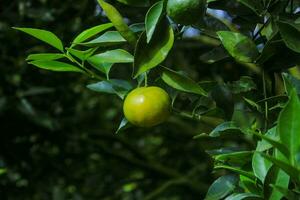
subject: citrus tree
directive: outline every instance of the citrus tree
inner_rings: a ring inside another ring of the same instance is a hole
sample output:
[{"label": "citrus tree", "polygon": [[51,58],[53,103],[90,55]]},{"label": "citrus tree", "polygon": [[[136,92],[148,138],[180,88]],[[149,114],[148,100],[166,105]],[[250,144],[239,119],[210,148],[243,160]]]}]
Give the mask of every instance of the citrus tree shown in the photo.
[{"label": "citrus tree", "polygon": [[[143,127],[151,127],[165,122],[170,115],[187,118],[209,126],[202,129],[200,133],[195,131],[194,142],[201,143],[214,160],[214,170],[220,177],[209,187],[205,200],[222,199],[230,200],[245,199],[298,199],[300,195],[300,139],[300,101],[298,95],[300,91],[300,73],[298,68],[300,48],[299,2],[291,0],[260,0],[256,1],[242,0],[179,0],[151,1],[119,0],[119,3],[98,0],[99,8],[110,21],[88,29],[75,36],[70,45],[65,46],[58,36],[49,31],[35,28],[14,27],[16,29],[26,33],[52,46],[57,52],[29,54],[27,58],[28,63],[42,69],[63,72],[75,72],[89,77],[92,83],[86,87],[96,92],[117,95],[123,103],[124,116],[119,125],[116,134],[128,128]],[[194,73],[189,69],[180,68],[171,60],[176,60],[176,51],[192,34],[194,43],[211,46],[200,54],[193,52],[204,65],[198,68],[214,66],[224,68],[239,67],[241,73],[239,80],[224,82],[225,77]],[[146,11],[142,22],[128,22],[116,7],[120,3],[127,7],[131,6]],[[111,77],[111,69],[123,67],[130,71],[126,77]],[[155,199],[158,192],[150,195],[147,199]]]}]

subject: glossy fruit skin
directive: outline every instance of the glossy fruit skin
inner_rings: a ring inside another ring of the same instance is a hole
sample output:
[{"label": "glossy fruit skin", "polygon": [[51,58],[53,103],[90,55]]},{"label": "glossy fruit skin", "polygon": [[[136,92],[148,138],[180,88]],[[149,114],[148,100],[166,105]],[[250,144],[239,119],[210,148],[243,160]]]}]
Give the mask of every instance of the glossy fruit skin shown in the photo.
[{"label": "glossy fruit skin", "polygon": [[159,124],[165,121],[169,117],[170,113],[170,98],[167,92],[166,92],[161,88],[152,86],[150,87],[143,87],[137,88],[131,91],[127,96],[124,102],[123,107],[123,111],[126,118],[129,122],[136,126],[141,127],[151,127]]},{"label": "glossy fruit skin", "polygon": [[196,23],[200,21],[201,17],[202,19],[205,13],[206,1],[207,0],[168,0],[167,5],[167,13],[176,23],[184,25],[191,25]]}]

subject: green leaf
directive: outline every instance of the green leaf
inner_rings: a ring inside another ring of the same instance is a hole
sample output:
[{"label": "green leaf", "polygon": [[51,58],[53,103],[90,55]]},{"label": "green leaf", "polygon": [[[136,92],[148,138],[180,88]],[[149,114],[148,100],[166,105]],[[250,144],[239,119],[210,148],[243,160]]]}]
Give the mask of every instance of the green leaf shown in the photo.
[{"label": "green leaf", "polygon": [[14,29],[24,32],[46,43],[50,45],[63,52],[64,52],[64,48],[62,43],[60,39],[53,33],[52,32],[40,29],[28,28],[22,28],[14,27]]},{"label": "green leaf", "polygon": [[288,158],[289,158],[290,154],[289,148],[288,150],[287,148],[284,144],[283,145],[281,141],[275,140],[265,135],[260,134],[260,133],[255,132],[251,132],[255,135],[266,141],[272,145],[273,147],[277,149],[284,155]]},{"label": "green leaf", "polygon": [[136,44],[137,38],[135,33],[130,29],[126,23],[125,23],[123,18],[119,12],[115,7],[108,3],[103,0],[96,0],[103,9],[104,10],[106,15],[113,24],[114,26],[117,30],[122,36],[124,38],[133,46],[137,45]]},{"label": "green leaf", "polygon": [[26,59],[26,61],[37,60],[55,60],[60,59],[65,57],[64,54],[54,53],[43,53],[39,54],[30,54]]},{"label": "green leaf", "polygon": [[97,49],[93,48],[95,49],[90,49],[83,51],[71,48],[66,48],[68,49],[66,50],[74,56],[78,58],[83,61],[87,60]]},{"label": "green leaf", "polygon": [[260,183],[255,179],[256,180],[254,180],[242,175],[239,176],[240,179],[239,186],[244,189],[244,191],[250,192],[250,193],[254,194],[261,195],[261,189],[258,184]]},{"label": "green leaf", "polygon": [[253,153],[252,151],[241,151],[239,152],[234,152],[223,154],[217,155],[212,157],[215,159],[215,160],[220,162],[232,165],[243,165],[249,161],[250,161],[251,157]]},{"label": "green leaf", "polygon": [[133,57],[133,56],[126,51],[121,49],[117,49],[115,50],[107,51],[103,53],[97,54],[88,58],[87,61],[95,68],[106,74],[107,78],[109,78],[109,73],[114,63],[132,63],[134,58]]},{"label": "green leaf", "polygon": [[270,39],[272,40],[268,40],[263,49],[260,55],[257,59],[256,61],[258,64],[262,64],[270,60],[274,56],[276,56],[276,54],[279,54],[281,49],[285,48],[285,45],[283,41],[281,40],[276,40]]},{"label": "green leaf", "polygon": [[157,66],[162,62],[164,61],[167,56],[173,45],[174,39],[174,34],[171,26],[167,25],[164,23],[156,30],[159,30],[154,33],[152,40],[148,44],[146,40],[146,32],[142,33],[138,41],[135,51],[134,74],[135,78],[141,74]]},{"label": "green leaf", "polygon": [[244,35],[243,34],[229,31],[219,31],[217,33],[223,45],[230,55],[238,61],[248,63],[254,61],[255,59],[259,54],[255,44],[251,39]]},{"label": "green leaf", "polygon": [[213,137],[217,137],[222,135],[225,134],[235,135],[235,136],[244,134],[243,130],[237,126],[235,122],[230,121],[228,122],[224,122],[216,127],[217,128],[213,129],[209,135]]},{"label": "green leaf", "polygon": [[104,73],[105,74],[107,79],[109,79],[109,75],[110,71],[114,64],[115,63],[107,63],[97,62],[96,60],[94,61],[89,61],[90,64],[96,69]]},{"label": "green leaf", "polygon": [[126,95],[132,88],[132,86],[128,81],[116,79],[111,79],[109,80],[103,81],[96,83],[87,85],[87,89],[88,88],[94,91],[103,93],[114,94],[118,95],[122,100]]},{"label": "green leaf", "polygon": [[246,199],[251,200],[263,200],[263,198],[258,195],[250,193],[240,193],[238,194],[233,194],[229,196],[226,198],[224,199],[227,200],[248,200]]},{"label": "green leaf", "polygon": [[279,31],[287,47],[294,51],[298,53],[300,53],[300,26],[288,21],[284,21],[282,20],[277,22],[278,28],[279,26]]},{"label": "green leaf", "polygon": [[288,95],[290,95],[292,91],[295,88],[296,89],[298,94],[300,94],[300,80],[290,74],[286,73],[282,73],[282,75],[284,82],[285,90]]},{"label": "green leaf", "polygon": [[252,161],[252,165],[253,171],[256,177],[263,183],[268,172],[268,171],[272,165],[272,163],[268,160],[263,157],[260,153],[256,152],[253,155]]},{"label": "green leaf", "polygon": [[275,165],[277,166],[285,172],[293,179],[297,181],[299,181],[299,177],[300,171],[296,168],[289,164],[283,161],[276,158],[263,153],[261,153],[262,156],[269,160]]},{"label": "green leaf", "polygon": [[285,197],[288,199],[292,200],[293,199],[299,199],[300,197],[300,195],[290,190],[285,187],[280,186],[276,185],[272,185],[273,188],[278,191]]},{"label": "green leaf", "polygon": [[263,4],[262,6],[261,1],[245,0],[236,0],[252,10],[253,11],[257,14],[259,15],[261,14],[263,9]]},{"label": "green leaf", "polygon": [[251,172],[245,171],[243,170],[238,168],[225,165],[218,165],[213,168],[215,169],[226,169],[239,174],[247,177],[254,180],[256,179],[255,175]]},{"label": "green leaf", "polygon": [[104,47],[114,45],[118,45],[123,43],[127,41],[122,37],[120,33],[116,31],[107,31],[102,35],[95,39],[88,42],[82,43],[79,44],[91,47]]},{"label": "green leaf", "polygon": [[203,88],[191,79],[179,73],[164,67],[163,66],[162,78],[165,83],[174,88],[178,90],[190,93],[198,94],[200,95],[207,96],[207,92],[202,89]]},{"label": "green leaf", "polygon": [[132,6],[145,7],[150,5],[150,1],[148,0],[116,0],[124,4]]},{"label": "green leaf", "polygon": [[275,21],[275,20],[272,19],[274,18],[269,18],[270,22],[266,24],[264,28],[262,27],[263,25],[262,23],[259,27],[259,28],[263,28],[261,32],[261,35],[266,37],[268,41],[268,43],[271,39],[275,38],[275,37],[279,30],[278,31],[278,27]]},{"label": "green leaf", "polygon": [[[272,144],[271,144],[265,140],[261,139],[263,140],[257,142],[256,151],[262,152],[270,149],[273,148]],[[264,134],[264,135],[271,139],[275,140],[275,141],[279,139],[279,135],[277,135],[276,129],[277,127],[276,126],[272,128],[267,131],[268,132]]]},{"label": "green leaf", "polygon": [[281,112],[278,119],[278,123],[277,130],[279,133],[281,141],[287,146],[290,152],[290,161],[293,167],[299,167],[300,161],[300,123],[299,118],[300,120],[300,102],[295,89],[294,88],[291,92],[290,98],[287,104],[283,110]]},{"label": "green leaf", "polygon": [[258,110],[256,111],[262,112],[262,110],[261,106],[260,106],[255,102],[252,100],[245,97],[243,97],[243,98],[247,104],[248,104],[252,107],[256,109],[254,110]]},{"label": "green leaf", "polygon": [[124,116],[122,120],[123,121],[121,121],[119,126],[116,132],[115,131],[116,134],[122,131],[123,131],[128,128],[132,126]]},{"label": "green leaf", "polygon": [[79,72],[84,73],[84,71],[77,67],[73,65],[67,63],[56,61],[38,60],[34,61],[29,62],[29,64],[31,64],[37,67],[44,69],[53,71],[68,72]]},{"label": "green leaf", "polygon": [[264,189],[263,187],[264,195],[265,199],[270,200],[281,200],[283,196],[282,194],[270,186],[273,184],[279,185],[283,187],[288,187],[290,178],[289,179],[289,175],[282,170],[277,166],[275,165],[273,165],[269,170],[265,178],[265,180],[263,184]]},{"label": "green leaf", "polygon": [[164,5],[164,2],[162,1],[158,1],[160,2],[155,3],[149,10],[146,15],[145,20],[145,24],[147,40],[147,43],[149,43],[152,37],[158,23],[161,17]]},{"label": "green leaf", "polygon": [[102,63],[131,63],[134,61],[134,57],[129,53],[126,51],[122,49],[117,49],[113,50],[107,51],[103,53],[97,54],[88,58],[88,62],[95,63],[93,64]]},{"label": "green leaf", "polygon": [[102,24],[88,29],[79,34],[73,41],[73,45],[75,45],[79,43],[81,43],[94,36],[114,26],[113,25],[112,23],[105,23],[107,24]]},{"label": "green leaf", "polygon": [[238,184],[238,177],[235,175],[225,175],[218,178],[218,179],[213,182],[208,191],[206,195],[205,200],[215,200],[224,198],[226,196],[231,193],[235,189],[237,184]]},{"label": "green leaf", "polygon": [[132,24],[129,26],[132,31],[136,33],[142,32],[145,31],[145,24],[143,23],[134,23],[136,24]]}]

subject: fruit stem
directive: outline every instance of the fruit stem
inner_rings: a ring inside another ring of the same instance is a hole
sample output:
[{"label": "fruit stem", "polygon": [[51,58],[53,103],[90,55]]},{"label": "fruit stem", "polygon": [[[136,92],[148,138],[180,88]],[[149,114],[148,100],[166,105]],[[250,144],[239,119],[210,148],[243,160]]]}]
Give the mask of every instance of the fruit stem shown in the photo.
[{"label": "fruit stem", "polygon": [[148,79],[147,72],[145,72],[145,87],[149,86],[148,85]]}]

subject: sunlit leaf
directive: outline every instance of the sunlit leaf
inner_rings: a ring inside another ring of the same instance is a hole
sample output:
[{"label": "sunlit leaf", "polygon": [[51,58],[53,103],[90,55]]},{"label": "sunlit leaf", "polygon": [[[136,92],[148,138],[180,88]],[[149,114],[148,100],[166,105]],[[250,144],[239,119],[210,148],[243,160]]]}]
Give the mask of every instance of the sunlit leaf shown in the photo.
[{"label": "sunlit leaf", "polygon": [[106,15],[113,24],[114,26],[117,30],[122,36],[124,38],[133,46],[137,45],[136,44],[137,39],[136,35],[128,26],[125,22],[124,19],[117,9],[112,5],[108,3],[103,0],[96,0],[105,12]]},{"label": "sunlit leaf", "polygon": [[110,80],[102,81],[100,82],[87,85],[87,89],[88,88],[94,91],[104,93],[114,94],[118,95],[122,100],[128,92],[132,89],[132,86],[128,81],[116,79],[112,79]]},{"label": "sunlit leaf", "polygon": [[26,59],[27,61],[36,60],[57,60],[65,57],[64,54],[54,53],[42,53],[40,54],[30,54]]},{"label": "sunlit leaf", "polygon": [[56,61],[38,60],[34,61],[29,62],[29,64],[31,64],[37,67],[44,69],[53,71],[68,72],[84,72],[83,70],[73,65],[67,63]]},{"label": "sunlit leaf", "polygon": [[21,28],[15,27],[14,29],[24,32],[46,43],[50,45],[63,52],[64,50],[63,44],[62,43],[60,39],[53,33],[52,32],[40,29],[30,28]]},{"label": "sunlit leaf", "polygon": [[103,47],[107,46],[118,45],[123,43],[127,41],[122,37],[120,33],[116,31],[107,31],[102,35],[97,38],[94,39],[90,41],[83,43],[79,43],[82,45],[93,47]]},{"label": "sunlit leaf", "polygon": [[294,88],[295,88],[298,94],[300,94],[300,80],[290,74],[286,73],[282,73],[282,76],[284,81],[285,91],[286,91],[289,96]]},{"label": "sunlit leaf", "polygon": [[89,62],[96,63],[131,63],[134,61],[134,57],[129,53],[126,51],[122,49],[116,49],[114,50],[110,50],[103,53],[101,53],[94,55],[89,58],[88,59]]},{"label": "sunlit leaf", "polygon": [[288,158],[289,158],[290,154],[290,152],[288,148],[279,140],[274,139],[262,134],[255,132],[251,132],[255,135],[266,141],[272,145],[273,147],[277,149],[284,155]]},{"label": "sunlit leaf", "polygon": [[259,54],[255,44],[254,43],[251,39],[244,35],[240,33],[233,32],[227,31],[219,31],[217,33],[223,45],[230,55],[238,61],[243,62],[251,62],[255,60]]},{"label": "sunlit leaf", "polygon": [[81,43],[98,34],[114,26],[113,25],[112,23],[105,23],[107,24],[102,24],[88,29],[79,34],[73,41],[73,45],[79,43]]},{"label": "sunlit leaf", "polygon": [[300,197],[300,195],[296,193],[285,187],[280,186],[276,185],[272,185],[273,188],[278,191],[285,197],[288,199],[299,199]]},{"label": "sunlit leaf", "polygon": [[232,165],[239,165],[241,166],[245,164],[251,160],[251,157],[253,153],[252,151],[240,151],[238,152],[234,152],[222,154],[214,156],[213,156],[215,160],[221,162]]},{"label": "sunlit leaf", "polygon": [[238,168],[225,165],[218,165],[213,168],[215,169],[224,169],[240,174],[254,180],[256,179],[255,175],[251,172],[245,171],[241,169]]},{"label": "sunlit leaf", "polygon": [[191,79],[181,74],[170,69],[164,67],[163,70],[161,78],[162,78],[165,83],[174,88],[181,91],[192,93],[206,96],[207,94],[207,92],[202,89],[202,87]]},{"label": "sunlit leaf", "polygon": [[300,134],[300,101],[298,97],[295,89],[294,88],[291,92],[289,101],[285,107],[281,112],[278,119],[278,123],[277,130],[279,133],[281,141],[287,146],[290,152],[290,161],[292,165],[296,167],[296,166],[299,167],[300,161],[300,142],[299,138]]},{"label": "sunlit leaf", "polygon": [[153,36],[151,42],[147,43],[146,33],[141,34],[136,47],[135,54],[134,70],[135,72],[134,74],[135,78],[139,75],[157,66],[162,62],[164,61],[167,56],[173,45],[174,39],[174,34],[172,28],[168,25],[164,23],[162,23],[158,29],[160,31],[156,31]]},{"label": "sunlit leaf", "polygon": [[90,49],[83,51],[72,48],[67,48],[67,51],[73,55],[74,56],[78,58],[83,61],[87,60],[95,51],[97,49]]},{"label": "sunlit leaf", "polygon": [[272,156],[267,155],[262,153],[261,155],[272,162],[273,164],[277,166],[285,172],[290,176],[291,176],[292,179],[296,180],[300,179],[299,178],[300,171],[296,168],[289,164],[276,158]]},{"label": "sunlit leaf", "polygon": [[256,152],[253,155],[252,161],[252,165],[253,171],[256,177],[262,181],[263,183],[268,171],[272,165],[272,163],[268,160],[263,157],[260,153]]},{"label": "sunlit leaf", "polygon": [[264,187],[263,189],[264,193],[264,197],[269,200],[281,200],[284,195],[283,195],[278,191],[274,189],[271,185],[274,184],[284,187],[288,187],[290,180],[290,179],[289,175],[279,168],[278,166],[274,165],[268,170],[268,172],[263,183],[264,183]]},{"label": "sunlit leaf", "polygon": [[163,9],[164,3],[163,1],[158,1],[160,2],[155,3],[149,10],[146,15],[145,20],[146,34],[147,38],[147,42],[148,44],[151,39],[158,23],[161,17]]}]

